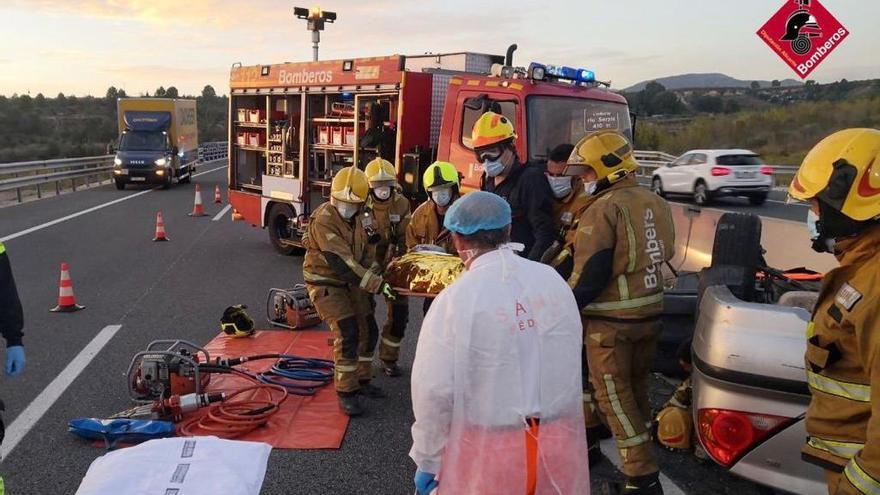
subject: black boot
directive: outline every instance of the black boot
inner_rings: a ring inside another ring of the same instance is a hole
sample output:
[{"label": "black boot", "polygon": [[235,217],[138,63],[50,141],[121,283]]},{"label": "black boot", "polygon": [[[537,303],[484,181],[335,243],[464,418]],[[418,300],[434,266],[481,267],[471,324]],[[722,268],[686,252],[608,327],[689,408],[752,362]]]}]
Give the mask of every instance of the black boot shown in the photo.
[{"label": "black boot", "polygon": [[588,463],[591,468],[602,461],[606,457],[602,454],[600,446],[598,442],[589,444],[588,451]]},{"label": "black boot", "polygon": [[351,417],[363,415],[364,410],[361,404],[360,399],[356,392],[340,392],[338,395],[339,404],[344,413]]},{"label": "black boot", "polygon": [[619,491],[619,495],[663,495],[663,490],[659,478],[659,471],[648,475],[633,477],[628,477],[626,481],[621,487]]},{"label": "black boot", "polygon": [[371,398],[384,398],[387,396],[382,389],[368,382],[360,382],[360,394],[366,397]]},{"label": "black boot", "polygon": [[383,361],[383,373],[390,377],[398,377],[402,375],[402,371],[396,362],[390,361]]}]

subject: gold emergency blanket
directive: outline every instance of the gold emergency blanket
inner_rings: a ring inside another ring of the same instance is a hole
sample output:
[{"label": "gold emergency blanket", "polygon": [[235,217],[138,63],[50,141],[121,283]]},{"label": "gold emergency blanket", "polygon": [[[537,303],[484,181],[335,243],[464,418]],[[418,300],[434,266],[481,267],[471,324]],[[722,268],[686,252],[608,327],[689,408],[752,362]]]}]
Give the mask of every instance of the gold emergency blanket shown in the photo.
[{"label": "gold emergency blanket", "polygon": [[392,286],[409,290],[414,293],[431,294],[436,294],[449,285],[464,271],[464,266],[459,256],[430,252],[410,252],[391,262],[388,266],[385,273],[386,279]]}]

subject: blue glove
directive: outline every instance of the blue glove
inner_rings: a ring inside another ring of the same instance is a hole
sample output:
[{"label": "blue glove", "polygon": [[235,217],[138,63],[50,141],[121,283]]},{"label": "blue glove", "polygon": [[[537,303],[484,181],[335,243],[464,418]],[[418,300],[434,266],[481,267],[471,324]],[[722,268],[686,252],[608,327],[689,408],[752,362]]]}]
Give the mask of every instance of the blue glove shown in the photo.
[{"label": "blue glove", "polygon": [[18,346],[7,347],[6,356],[5,372],[7,376],[16,376],[22,373],[25,363],[25,354],[23,346],[18,345]]},{"label": "blue glove", "polygon": [[414,483],[419,495],[430,495],[430,493],[438,487],[439,483],[435,478],[436,474],[424,472],[420,470],[417,470],[414,479]]}]

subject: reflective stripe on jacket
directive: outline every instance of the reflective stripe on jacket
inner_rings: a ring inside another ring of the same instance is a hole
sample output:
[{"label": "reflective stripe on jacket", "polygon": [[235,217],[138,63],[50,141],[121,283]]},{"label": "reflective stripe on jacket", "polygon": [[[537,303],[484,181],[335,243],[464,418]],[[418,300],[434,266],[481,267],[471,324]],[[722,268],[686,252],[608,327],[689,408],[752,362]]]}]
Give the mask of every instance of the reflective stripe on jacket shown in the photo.
[{"label": "reflective stripe on jacket", "polygon": [[[308,230],[307,238],[304,243],[307,249],[303,264],[304,281],[309,284],[342,286],[349,285],[357,286],[374,293],[381,283],[381,277],[372,272],[368,268],[374,260],[375,251],[367,242],[367,237],[361,222],[361,215],[357,215],[351,223],[341,217],[334,206],[327,202],[318,207],[312,214]],[[343,265],[335,266],[329,256],[342,261]]]}]

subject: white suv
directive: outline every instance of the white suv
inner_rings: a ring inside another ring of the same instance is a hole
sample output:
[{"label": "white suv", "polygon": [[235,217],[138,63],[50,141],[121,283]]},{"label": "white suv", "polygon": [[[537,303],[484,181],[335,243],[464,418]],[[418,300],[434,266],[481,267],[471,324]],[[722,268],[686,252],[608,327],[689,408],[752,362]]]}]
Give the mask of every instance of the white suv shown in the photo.
[{"label": "white suv", "polygon": [[663,196],[667,194],[684,194],[692,196],[697,205],[706,205],[714,198],[724,196],[745,196],[752,205],[760,205],[765,202],[773,183],[773,168],[764,165],[759,155],[751,151],[742,149],[724,149],[722,150],[695,150],[689,151],[670,163],[655,170],[653,174],[651,188],[657,194]]}]

